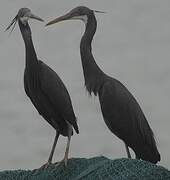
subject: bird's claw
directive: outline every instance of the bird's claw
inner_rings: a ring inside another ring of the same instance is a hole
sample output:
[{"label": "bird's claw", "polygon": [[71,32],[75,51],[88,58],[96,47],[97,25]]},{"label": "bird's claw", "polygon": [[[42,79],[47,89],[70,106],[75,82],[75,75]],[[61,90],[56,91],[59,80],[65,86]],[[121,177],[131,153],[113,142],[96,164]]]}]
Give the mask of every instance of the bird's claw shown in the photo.
[{"label": "bird's claw", "polygon": [[46,163],[39,168],[32,171],[36,172],[40,170],[45,170],[46,169],[51,165],[53,164],[50,162],[48,162]]},{"label": "bird's claw", "polygon": [[66,158],[65,157],[62,161],[54,163],[55,166],[58,166],[62,164],[63,162],[64,164],[64,166],[67,167],[68,163],[68,159]]},{"label": "bird's claw", "polygon": [[46,169],[51,165],[53,164],[51,162],[47,162],[47,163],[43,165],[38,169],[42,170]]}]

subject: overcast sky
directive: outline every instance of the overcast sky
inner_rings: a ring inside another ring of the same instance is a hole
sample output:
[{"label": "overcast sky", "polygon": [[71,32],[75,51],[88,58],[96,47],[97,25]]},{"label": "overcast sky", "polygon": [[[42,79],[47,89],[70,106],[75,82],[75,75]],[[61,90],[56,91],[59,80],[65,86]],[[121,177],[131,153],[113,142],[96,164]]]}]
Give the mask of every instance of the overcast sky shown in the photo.
[{"label": "overcast sky", "polygon": [[[170,134],[169,130],[170,124],[170,2],[166,0],[114,0],[98,1],[92,0],[88,1],[78,0],[71,1],[65,0],[1,0],[0,13],[0,119],[0,169],[35,168],[41,166],[48,158],[54,138],[55,132],[42,117],[41,118],[24,92],[23,83],[23,75],[25,63],[25,52],[24,45],[18,25],[10,36],[3,31],[17,13],[21,7],[27,7],[31,9],[33,13],[43,18],[46,22],[58,16],[79,5],[84,5],[90,8],[108,12],[105,14],[96,14],[98,24],[98,28],[93,43],[93,52],[97,63],[105,72],[121,81],[132,93],[138,101],[142,108],[154,132],[158,147],[162,159],[160,164],[170,169],[170,159],[169,155],[170,149]],[[97,98],[90,98],[84,88],[83,76],[80,58],[79,47],[81,37],[84,30],[84,23],[77,21],[73,21],[65,22],[48,27],[44,27],[44,23],[31,20],[30,24],[32,31],[33,41],[38,57],[54,69],[65,83],[70,94],[80,129],[80,135],[73,136],[70,151],[70,157],[89,157],[103,155],[113,159],[126,157],[126,153],[123,142],[115,137],[107,128],[103,120],[100,110],[99,103]],[[63,159],[66,143],[66,138],[60,137],[54,157],[55,161]]]}]

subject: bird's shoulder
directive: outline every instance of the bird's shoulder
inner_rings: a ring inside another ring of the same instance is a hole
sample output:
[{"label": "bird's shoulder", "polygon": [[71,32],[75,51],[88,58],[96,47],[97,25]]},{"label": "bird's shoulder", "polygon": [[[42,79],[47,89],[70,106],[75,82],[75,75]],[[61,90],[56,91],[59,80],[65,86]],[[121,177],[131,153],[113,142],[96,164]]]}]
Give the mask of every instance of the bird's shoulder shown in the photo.
[{"label": "bird's shoulder", "polygon": [[62,80],[61,79],[54,70],[53,70],[47,65],[43,62],[39,60],[39,65],[40,71],[39,77],[40,75],[40,85],[43,91],[50,96],[55,96],[52,98],[62,98],[63,101],[68,99],[69,94]]},{"label": "bird's shoulder", "polygon": [[130,101],[128,100],[133,99],[133,96],[132,95],[126,87],[119,81],[113,78],[109,77],[110,78],[107,78],[105,82],[104,82],[99,94],[99,96],[104,97],[102,98],[107,98],[111,100],[112,99],[114,101],[118,101],[124,103],[126,101]]},{"label": "bird's shoulder", "polygon": [[[57,86],[56,85],[61,88],[65,89],[65,86],[61,79],[55,71],[46,64],[43,62],[39,60],[39,66],[40,70],[39,68],[40,72],[39,70],[40,74],[39,73],[40,77],[40,78],[42,82],[48,82],[50,83],[45,84],[48,85],[53,85]],[[51,83],[55,83],[54,84],[50,84],[51,81]]]}]

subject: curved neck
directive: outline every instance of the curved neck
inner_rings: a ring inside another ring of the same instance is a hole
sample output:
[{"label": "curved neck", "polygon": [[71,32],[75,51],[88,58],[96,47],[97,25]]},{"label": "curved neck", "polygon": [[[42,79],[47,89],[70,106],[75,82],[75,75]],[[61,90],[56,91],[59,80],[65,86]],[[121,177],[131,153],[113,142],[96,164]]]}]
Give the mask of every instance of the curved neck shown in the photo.
[{"label": "curved neck", "polygon": [[94,92],[94,94],[96,94],[98,89],[100,86],[102,82],[102,78],[104,77],[104,73],[102,71],[96,63],[92,53],[91,42],[92,44],[93,37],[96,31],[97,26],[97,22],[95,17],[94,14],[90,14],[92,15],[88,16],[88,20],[87,22],[85,31],[83,36],[81,40],[80,49],[82,63],[84,76],[85,80],[85,85],[90,94],[92,93],[90,92]]},{"label": "curved neck", "polygon": [[92,16],[88,16],[88,18],[85,31],[83,37],[82,35],[81,43],[81,47],[84,48],[85,48],[85,45],[91,52],[91,44],[95,33],[97,28],[97,23],[96,19],[94,15],[90,15]]},{"label": "curved neck", "polygon": [[19,20],[20,21],[18,21],[21,33],[25,44],[26,56],[26,68],[30,68],[32,71],[34,68],[37,64],[38,63],[36,54],[32,40],[31,31],[31,30],[28,23],[24,24]]}]

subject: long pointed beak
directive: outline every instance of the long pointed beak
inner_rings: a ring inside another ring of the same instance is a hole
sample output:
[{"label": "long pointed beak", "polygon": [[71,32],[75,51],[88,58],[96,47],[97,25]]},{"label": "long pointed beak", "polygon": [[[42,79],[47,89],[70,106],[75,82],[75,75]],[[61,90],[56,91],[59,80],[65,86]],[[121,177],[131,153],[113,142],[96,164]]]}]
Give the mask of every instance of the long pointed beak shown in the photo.
[{"label": "long pointed beak", "polygon": [[37,16],[31,13],[29,14],[29,18],[38,20],[39,21],[44,22],[44,20]]},{"label": "long pointed beak", "polygon": [[105,11],[93,10],[94,12],[99,13],[107,13]]},{"label": "long pointed beak", "polygon": [[72,17],[70,13],[68,13],[64,15],[57,18],[53,20],[48,22],[45,26],[52,25],[52,24],[57,23],[62,21],[71,19]]}]

